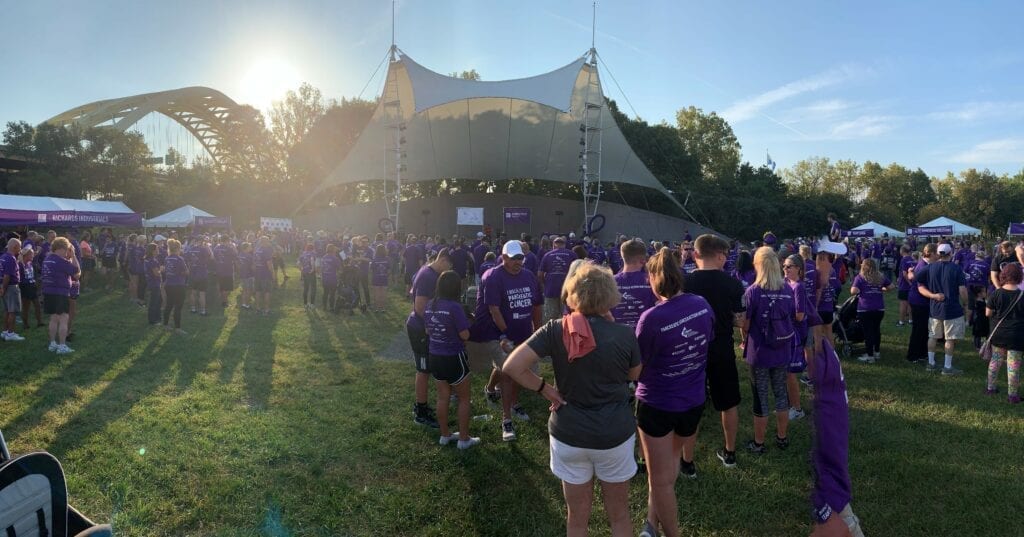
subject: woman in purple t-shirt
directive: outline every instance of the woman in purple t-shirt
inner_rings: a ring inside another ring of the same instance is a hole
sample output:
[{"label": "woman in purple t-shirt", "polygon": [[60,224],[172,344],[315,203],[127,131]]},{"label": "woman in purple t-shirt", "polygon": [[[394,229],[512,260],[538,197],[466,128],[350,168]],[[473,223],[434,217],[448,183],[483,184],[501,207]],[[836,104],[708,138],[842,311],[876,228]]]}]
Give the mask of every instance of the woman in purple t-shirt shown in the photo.
[{"label": "woman in purple t-shirt", "polygon": [[704,407],[706,395],[706,369],[708,357],[708,345],[713,336],[713,310],[702,296],[684,293],[682,274],[676,254],[667,248],[663,248],[649,260],[646,267],[652,289],[661,302],[645,311],[638,320],[636,331],[643,367],[638,380],[636,414],[644,456],[647,463],[650,499],[645,531],[654,536],[659,525],[666,536],[679,536],[678,513],[674,484],[679,473],[691,478],[697,477],[693,460],[695,437]]},{"label": "woman in purple t-shirt", "polygon": [[858,297],[857,315],[864,333],[866,352],[858,360],[867,363],[873,363],[879,357],[881,332],[881,323],[885,313],[883,293],[891,289],[891,281],[882,275],[878,267],[878,261],[872,258],[867,258],[862,261],[860,272],[854,279],[851,288],[851,294]]},{"label": "woman in purple t-shirt", "polygon": [[378,312],[385,312],[386,290],[389,280],[390,262],[386,248],[383,244],[377,244],[372,260],[369,265],[369,269],[371,278],[372,298],[372,310]]},{"label": "woman in purple t-shirt", "polygon": [[[470,370],[464,343],[469,337],[470,324],[460,301],[461,293],[461,277],[455,271],[447,270],[439,276],[436,287],[435,296],[424,311],[425,326],[428,337],[428,369],[436,380],[437,394],[437,418],[440,429],[440,445],[457,442],[458,449],[467,449],[479,443],[481,439],[469,436],[471,382],[469,378]],[[458,398],[457,422],[459,434],[452,434],[449,429],[448,417],[450,397],[453,389]]]},{"label": "woman in purple t-shirt", "polygon": [[771,247],[761,247],[755,252],[754,264],[757,275],[754,282],[743,295],[747,313],[741,332],[746,333],[745,360],[749,364],[753,399],[754,437],[747,445],[748,450],[759,455],[765,453],[765,439],[770,409],[769,404],[769,391],[774,395],[777,431],[775,444],[780,449],[786,449],[789,443],[787,435],[789,402],[786,384],[787,370],[797,344],[795,325],[804,320],[804,314],[798,311],[794,295],[783,279],[778,256]]},{"label": "woman in purple t-shirt", "polygon": [[165,260],[164,277],[164,290],[167,299],[163,310],[163,324],[165,329],[172,330],[170,323],[172,312],[174,321],[174,329],[178,334],[187,335],[181,328],[181,312],[186,296],[186,286],[189,273],[188,267],[181,255],[182,251],[182,244],[176,239],[169,239],[167,242],[168,254]]}]

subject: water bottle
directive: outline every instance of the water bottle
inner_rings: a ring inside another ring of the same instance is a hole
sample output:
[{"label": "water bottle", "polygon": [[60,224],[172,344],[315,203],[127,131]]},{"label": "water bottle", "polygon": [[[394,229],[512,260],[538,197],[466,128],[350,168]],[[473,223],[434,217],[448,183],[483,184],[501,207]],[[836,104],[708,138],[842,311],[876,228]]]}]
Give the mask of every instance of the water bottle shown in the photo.
[{"label": "water bottle", "polygon": [[490,414],[480,414],[482,415],[477,415],[472,418],[475,421],[488,421],[492,419],[492,415]]}]

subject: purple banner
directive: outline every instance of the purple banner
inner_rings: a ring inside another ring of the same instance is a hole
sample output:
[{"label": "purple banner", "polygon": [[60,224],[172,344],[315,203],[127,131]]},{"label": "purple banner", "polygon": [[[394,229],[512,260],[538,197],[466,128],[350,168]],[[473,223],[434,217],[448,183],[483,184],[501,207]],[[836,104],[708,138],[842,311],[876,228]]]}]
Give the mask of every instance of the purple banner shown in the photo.
[{"label": "purple banner", "polygon": [[137,213],[110,213],[79,211],[52,211],[12,210],[0,209],[0,225],[13,226],[19,225],[34,226],[67,227],[113,226],[134,227],[142,227],[142,216]]},{"label": "purple banner", "polygon": [[1024,235],[1024,223],[1010,223],[1008,231],[1008,235]]},{"label": "purple banner", "polygon": [[223,217],[214,217],[196,216],[194,219],[194,223],[195,227],[206,227],[231,228],[231,217],[227,216]]},{"label": "purple banner", "polygon": [[867,237],[874,237],[874,229],[863,229],[861,230],[845,230],[841,231],[841,236],[846,237],[856,238]]},{"label": "purple banner", "polygon": [[931,226],[929,227],[911,227],[906,229],[906,234],[909,236],[930,236],[953,235],[953,226]]},{"label": "purple banner", "polygon": [[531,208],[515,207],[507,207],[503,209],[504,223],[506,226],[510,224],[529,224],[531,217]]}]

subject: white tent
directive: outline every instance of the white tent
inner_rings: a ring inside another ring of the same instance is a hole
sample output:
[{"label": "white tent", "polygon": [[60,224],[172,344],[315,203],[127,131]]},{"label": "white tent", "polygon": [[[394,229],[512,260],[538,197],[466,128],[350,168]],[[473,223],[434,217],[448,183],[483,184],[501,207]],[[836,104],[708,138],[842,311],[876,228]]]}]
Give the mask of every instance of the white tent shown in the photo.
[{"label": "white tent", "polygon": [[918,226],[921,227],[952,226],[953,230],[953,235],[981,235],[981,230],[980,229],[961,223],[944,216],[943,216]]},{"label": "white tent", "polygon": [[0,195],[0,225],[65,226],[106,226],[111,225],[137,227],[142,218],[122,202],[73,199],[50,197],[11,195]]},{"label": "white tent", "polygon": [[150,228],[184,228],[192,225],[196,216],[214,217],[214,215],[190,205],[185,205],[169,212],[151,219],[144,220],[143,227]]},{"label": "white tent", "polygon": [[888,234],[889,237],[905,237],[905,233],[890,227],[878,223],[874,221],[870,221],[866,223],[853,228],[853,230],[864,230],[869,229],[873,230],[875,239],[883,236],[883,234]]},{"label": "white tent", "polygon": [[394,184],[451,178],[497,181],[524,178],[580,184],[582,174],[592,181],[628,183],[654,189],[669,198],[688,217],[689,213],[646,167],[630,147],[605,102],[595,58],[582,57],[554,71],[523,79],[500,81],[474,81],[446,76],[421,66],[396,48],[379,103],[372,117],[346,158],[332,171],[310,199],[329,186],[355,182],[386,181],[386,190],[394,200]]}]

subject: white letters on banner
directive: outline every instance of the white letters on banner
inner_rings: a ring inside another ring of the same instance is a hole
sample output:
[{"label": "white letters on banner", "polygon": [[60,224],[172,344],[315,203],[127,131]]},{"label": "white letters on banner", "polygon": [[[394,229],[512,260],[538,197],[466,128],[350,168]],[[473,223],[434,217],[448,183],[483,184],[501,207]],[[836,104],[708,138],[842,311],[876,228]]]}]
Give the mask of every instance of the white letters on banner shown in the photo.
[{"label": "white letters on banner", "polygon": [[293,227],[292,220],[288,218],[260,217],[260,227],[262,230],[275,231],[282,231],[291,230]]},{"label": "white letters on banner", "polygon": [[464,207],[457,207],[457,225],[476,226],[482,226],[484,222],[484,216],[483,218],[484,208]]}]

